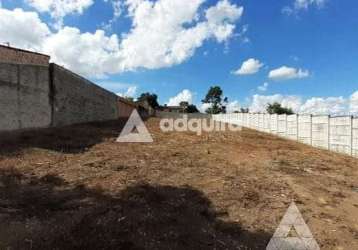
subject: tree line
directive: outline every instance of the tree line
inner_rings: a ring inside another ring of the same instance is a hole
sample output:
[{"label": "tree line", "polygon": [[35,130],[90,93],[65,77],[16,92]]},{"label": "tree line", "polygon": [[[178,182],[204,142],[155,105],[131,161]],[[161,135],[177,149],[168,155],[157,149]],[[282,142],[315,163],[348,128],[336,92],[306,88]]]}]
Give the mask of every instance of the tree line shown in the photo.
[{"label": "tree line", "polygon": [[[223,92],[220,86],[213,86],[209,88],[209,89],[205,97],[201,102],[204,104],[207,104],[208,108],[204,111],[209,114],[223,114],[227,113],[228,98],[224,96]],[[142,102],[146,102],[154,109],[160,109],[161,107],[158,101],[158,96],[153,93],[146,92],[141,94],[137,99],[137,102],[141,103]],[[284,107],[279,103],[275,102],[273,103],[268,103],[266,109],[267,113],[272,114],[294,114],[293,109]],[[184,113],[198,113],[199,111],[197,107],[193,104],[186,102],[180,102],[179,106],[181,107]],[[249,113],[249,108],[240,108],[239,110],[235,110],[234,113]],[[131,101],[134,101],[133,98],[125,98]]]}]

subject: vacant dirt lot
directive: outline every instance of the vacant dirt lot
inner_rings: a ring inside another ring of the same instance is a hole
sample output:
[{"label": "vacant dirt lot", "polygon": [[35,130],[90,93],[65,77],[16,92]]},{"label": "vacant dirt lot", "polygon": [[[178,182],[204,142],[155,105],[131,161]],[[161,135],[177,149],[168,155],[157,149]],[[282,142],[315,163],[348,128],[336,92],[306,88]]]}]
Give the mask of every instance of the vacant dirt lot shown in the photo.
[{"label": "vacant dirt lot", "polygon": [[348,157],[317,149],[246,129],[240,132],[211,133],[200,136],[190,133],[160,133],[157,119],[150,119],[147,123],[155,142],[150,144],[124,144],[115,142],[124,122],[85,125],[17,134],[15,140],[1,134],[0,158],[0,249],[264,249],[291,202],[295,201],[322,249],[358,249],[358,160]]}]

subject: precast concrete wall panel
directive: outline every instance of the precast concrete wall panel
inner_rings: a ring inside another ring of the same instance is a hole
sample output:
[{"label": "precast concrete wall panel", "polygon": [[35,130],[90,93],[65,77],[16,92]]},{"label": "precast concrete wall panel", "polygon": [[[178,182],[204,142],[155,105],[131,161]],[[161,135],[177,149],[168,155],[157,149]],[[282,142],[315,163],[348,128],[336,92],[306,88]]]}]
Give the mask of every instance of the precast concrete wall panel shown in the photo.
[{"label": "precast concrete wall panel", "polygon": [[272,114],[274,115],[270,115],[270,130],[272,134],[277,134],[278,132],[278,115],[276,114]]},{"label": "precast concrete wall panel", "polygon": [[318,147],[326,149],[329,149],[329,116],[313,116],[312,119],[312,146]]},{"label": "precast concrete wall panel", "polygon": [[264,132],[264,128],[265,118],[265,114],[259,114],[259,127],[260,131]]},{"label": "precast concrete wall panel", "polygon": [[265,114],[264,117],[264,129],[263,127],[264,132],[268,133],[272,132],[270,130],[270,125],[271,119],[270,114]]},{"label": "precast concrete wall panel", "polygon": [[286,137],[287,129],[287,115],[285,114],[281,115],[278,115],[278,129],[277,133],[279,136]]},{"label": "precast concrete wall panel", "polygon": [[298,138],[298,115],[288,115],[287,118],[287,138],[294,140],[297,140]]},{"label": "precast concrete wall panel", "polygon": [[330,118],[330,132],[329,136],[330,142],[330,149],[333,151],[339,152],[340,153],[351,154],[352,150],[351,146],[352,142],[352,117],[332,117],[334,118]]},{"label": "precast concrete wall panel", "polygon": [[310,115],[299,115],[298,118],[298,141],[303,143],[311,145],[312,143],[312,116]]},{"label": "precast concrete wall panel", "polygon": [[228,117],[232,123],[240,125],[261,131],[267,132],[301,142],[316,147],[327,149],[337,152],[347,154],[358,158],[358,118],[353,118],[349,116],[341,117],[318,116],[306,115],[294,115],[260,114],[240,113],[235,115],[227,114],[223,114],[219,117]]},{"label": "precast concrete wall panel", "polygon": [[354,118],[352,122],[353,126],[352,133],[352,156],[357,157],[358,157],[358,118]]}]

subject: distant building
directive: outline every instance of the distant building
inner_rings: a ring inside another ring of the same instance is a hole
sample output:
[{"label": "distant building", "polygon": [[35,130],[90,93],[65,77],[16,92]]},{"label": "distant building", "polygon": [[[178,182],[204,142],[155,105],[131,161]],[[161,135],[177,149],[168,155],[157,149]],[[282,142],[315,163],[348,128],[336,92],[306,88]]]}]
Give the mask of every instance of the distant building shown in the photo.
[{"label": "distant building", "polygon": [[24,64],[29,65],[49,66],[50,56],[43,54],[39,53],[11,47],[10,46],[0,45],[0,63]]},{"label": "distant building", "polygon": [[160,111],[167,112],[180,113],[184,113],[185,111],[185,107],[181,106],[168,106],[164,105],[165,106],[161,106],[159,109]]}]

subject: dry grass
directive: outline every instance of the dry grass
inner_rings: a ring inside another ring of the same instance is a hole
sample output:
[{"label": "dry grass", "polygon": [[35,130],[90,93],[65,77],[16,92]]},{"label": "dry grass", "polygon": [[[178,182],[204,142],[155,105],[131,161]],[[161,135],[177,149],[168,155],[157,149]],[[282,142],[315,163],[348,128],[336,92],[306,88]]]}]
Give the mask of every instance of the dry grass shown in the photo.
[{"label": "dry grass", "polygon": [[244,129],[240,132],[211,133],[198,136],[192,133],[161,133],[158,128],[158,120],[152,119],[146,122],[155,140],[153,144],[117,144],[115,140],[123,126],[123,122],[92,124],[16,134],[17,140],[2,137],[0,153],[0,224],[0,249],[8,247],[15,249],[239,249],[264,249],[291,201],[295,201],[322,249],[358,249],[358,160],[253,131]]}]

